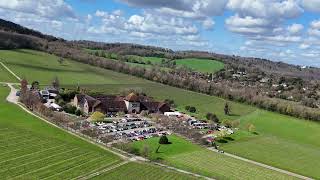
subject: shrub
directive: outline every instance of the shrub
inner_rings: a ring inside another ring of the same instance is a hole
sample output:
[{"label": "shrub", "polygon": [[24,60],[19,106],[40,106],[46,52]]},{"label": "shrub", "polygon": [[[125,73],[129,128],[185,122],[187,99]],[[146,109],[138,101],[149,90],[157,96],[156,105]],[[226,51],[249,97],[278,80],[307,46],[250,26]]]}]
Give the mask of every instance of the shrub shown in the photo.
[{"label": "shrub", "polygon": [[161,136],[159,140],[159,144],[169,144],[169,141],[167,137],[165,136]]},{"label": "shrub", "polygon": [[79,109],[78,108],[75,112],[75,115],[79,116],[83,115],[82,111]]},{"label": "shrub", "polygon": [[106,116],[102,113],[97,111],[93,113],[90,117],[91,121],[103,121],[105,117]]},{"label": "shrub", "polygon": [[189,111],[190,110],[190,106],[185,106],[185,110]]},{"label": "shrub", "polygon": [[246,129],[250,132],[254,133],[256,130],[255,126],[252,124],[247,124],[246,127]]},{"label": "shrub", "polygon": [[214,114],[212,113],[207,113],[206,116],[207,120],[210,120],[216,123],[220,122],[219,121],[218,117]]},{"label": "shrub", "polygon": [[75,113],[77,109],[76,107],[68,104],[63,107],[63,108],[65,112],[71,114],[75,114]]},{"label": "shrub", "polygon": [[231,128],[233,124],[233,122],[229,120],[225,120],[223,123],[226,127]]},{"label": "shrub", "polygon": [[190,107],[189,112],[194,113],[197,111],[195,107],[191,106],[193,107]]}]

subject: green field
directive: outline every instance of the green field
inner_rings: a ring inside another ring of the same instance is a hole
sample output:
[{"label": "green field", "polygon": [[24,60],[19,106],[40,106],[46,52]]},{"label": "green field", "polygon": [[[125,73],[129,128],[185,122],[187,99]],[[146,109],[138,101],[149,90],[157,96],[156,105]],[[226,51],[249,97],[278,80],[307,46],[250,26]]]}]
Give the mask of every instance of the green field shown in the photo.
[{"label": "green field", "polygon": [[68,179],[91,173],[100,169],[105,168],[114,164],[121,162],[120,158],[104,150],[86,142],[68,134],[43,122],[21,110],[18,106],[3,101],[10,91],[4,87],[0,87],[0,137],[0,176],[4,179],[14,178],[35,179],[43,178],[54,179]]},{"label": "green field", "polygon": [[301,174],[315,178],[320,178],[320,132],[320,127],[319,123],[311,122],[261,110],[254,111],[255,112],[241,118],[242,125],[249,123],[253,123],[256,127],[258,135],[247,137],[240,137],[242,134],[236,134],[230,137],[236,140],[221,145],[222,149],[228,152],[231,152],[238,155],[266,163],[276,167],[283,168],[293,172],[297,172]]},{"label": "green field", "polygon": [[61,65],[58,61],[58,57],[44,53],[30,50],[16,50],[14,51],[0,50],[0,57],[3,59],[3,63],[15,72],[21,78],[25,77],[29,81],[37,80],[42,84],[50,84],[55,77],[59,78],[61,84],[113,84],[126,83],[130,84],[143,83],[144,81],[140,79],[128,76],[103,69],[72,61],[66,59]]},{"label": "green field", "polygon": [[151,151],[150,156],[151,159],[159,159],[166,163],[179,168],[188,170],[193,172],[200,173],[209,177],[220,179],[295,179],[286,175],[270,170],[238,160],[210,151],[199,146],[193,144],[177,136],[173,135],[168,137],[172,144],[166,145],[162,145],[160,148],[159,153],[155,153],[158,146],[159,138],[153,138],[143,141],[138,141],[133,143],[133,147],[141,150],[147,145]]},{"label": "green field", "polygon": [[214,73],[224,68],[224,63],[223,63],[219,61],[207,59],[199,59],[193,58],[189,58],[187,59],[182,59],[176,60],[177,65],[180,66],[185,66],[192,69],[193,70],[205,73]]},{"label": "green field", "polygon": [[[81,86],[91,90],[109,93],[117,93],[126,88],[134,88],[139,89],[158,100],[173,99],[177,105],[177,109],[184,110],[185,105],[195,106],[199,112],[194,115],[202,117],[208,112],[213,112],[222,120],[230,119],[231,120],[240,119],[242,128],[248,123],[255,124],[258,135],[253,135],[244,131],[244,130],[232,137],[236,140],[221,145],[221,148],[229,152],[251,159],[308,176],[320,178],[320,166],[316,162],[320,160],[319,156],[320,148],[319,140],[320,124],[308,121],[261,110],[251,106],[230,102],[232,116],[225,116],[223,112],[224,105],[226,101],[220,98],[215,97],[188,91],[164,85],[122,74],[71,61],[64,62],[71,65],[66,67],[57,62],[56,57],[33,51],[0,51],[0,56],[6,56],[6,64],[15,72],[20,76],[24,74],[32,80],[38,80],[46,83],[50,82],[55,75],[63,74],[64,76],[59,80],[68,87],[75,87],[78,81],[82,82]],[[77,69],[86,69],[82,73],[78,73]],[[33,76],[30,72],[35,72],[37,76]],[[45,70],[52,68],[49,72]],[[93,71],[97,69],[99,73]],[[49,68],[47,64],[50,64]]]},{"label": "green field", "polygon": [[[0,179],[70,179],[88,175],[105,169],[122,161],[119,157],[101,148],[75,137],[36,118],[21,110],[18,106],[3,101],[9,92],[6,87],[0,87],[0,150]],[[183,174],[171,171],[158,167],[146,164],[134,163],[130,163],[130,166],[136,166],[133,168],[152,172],[154,177],[161,179],[170,179],[174,178],[181,179],[192,179],[191,177]],[[131,179],[131,177],[140,177],[141,171],[132,171],[125,166],[121,166],[111,171],[109,179],[113,179],[114,172],[130,175],[131,176],[122,176],[122,179]],[[109,176],[107,172],[105,175]],[[164,174],[162,173],[168,171]]]},{"label": "green field", "polygon": [[0,64],[0,82],[17,82],[17,79],[12,75]]},{"label": "green field", "polygon": [[157,64],[161,64],[163,58],[155,57],[145,57],[134,55],[129,55],[129,57],[132,57],[147,64],[149,60],[151,63],[151,64],[155,65]]},{"label": "green field", "polygon": [[[97,52],[100,54],[102,50],[98,50],[92,49],[84,48],[85,51],[90,54],[94,54],[93,55]],[[118,55],[115,53],[111,53],[110,56],[112,59],[118,59]],[[107,55],[107,51],[105,51],[106,56]]]},{"label": "green field", "polygon": [[158,168],[153,165],[149,165],[145,164],[137,163],[130,162],[130,163],[124,165],[114,170],[101,174],[98,176],[91,179],[98,180],[103,180],[107,179],[114,180],[123,180],[128,179],[135,180],[133,179],[144,180],[151,180],[149,179],[160,180],[166,179],[173,180],[180,180],[197,179],[195,178],[186,176],[182,176],[180,175],[182,174],[171,171],[172,170]]}]

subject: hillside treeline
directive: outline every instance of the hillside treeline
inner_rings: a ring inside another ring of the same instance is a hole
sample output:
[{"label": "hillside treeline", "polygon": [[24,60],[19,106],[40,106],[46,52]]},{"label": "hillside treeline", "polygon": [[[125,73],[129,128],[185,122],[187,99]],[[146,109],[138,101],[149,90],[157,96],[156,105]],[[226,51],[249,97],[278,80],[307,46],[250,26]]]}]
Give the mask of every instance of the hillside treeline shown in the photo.
[{"label": "hillside treeline", "polygon": [[77,47],[72,44],[68,44],[60,42],[50,42],[47,51],[50,53],[84,63],[127,74],[172,86],[185,89],[210,95],[218,96],[227,99],[257,106],[264,109],[292,116],[316,121],[320,121],[320,113],[319,109],[308,108],[295,102],[292,102],[279,99],[270,98],[263,96],[257,95],[256,92],[249,88],[235,89],[230,89],[228,85],[223,83],[213,85],[204,80],[196,78],[185,73],[181,72],[164,71],[158,68],[148,69],[142,67],[132,66],[120,61],[109,61],[104,58],[91,55],[85,52],[80,48]]},{"label": "hillside treeline", "polygon": [[[318,108],[309,108],[294,102],[259,95],[256,91],[249,87],[237,88],[230,88],[232,82],[224,81],[213,84],[204,79],[198,78],[187,72],[182,69],[176,69],[169,71],[164,71],[158,68],[148,69],[136,66],[132,66],[120,61],[109,61],[104,58],[91,55],[83,50],[85,43],[69,42],[61,40],[31,36],[28,30],[21,31],[26,34],[18,34],[19,30],[11,30],[10,32],[4,31],[0,31],[0,48],[4,49],[27,48],[44,51],[61,57],[68,58],[84,63],[115,71],[132,75],[172,86],[210,95],[220,96],[227,99],[257,106],[264,109],[281,113],[297,117],[311,120],[320,121],[320,112]],[[264,67],[267,73],[286,75],[290,76],[295,73],[296,76],[310,79],[318,78],[319,70],[318,68],[299,69],[299,67],[282,63],[277,63],[265,60],[261,61],[256,58],[248,59],[239,57],[222,55],[204,52],[194,52],[192,51],[175,53],[168,49],[160,48],[156,48],[149,46],[134,45],[126,44],[124,47],[120,44],[107,45],[101,42],[100,46],[94,45],[95,48],[109,48],[115,51],[123,49],[122,53],[127,53],[132,54],[136,53],[143,56],[152,55],[158,55],[168,57],[176,56],[181,58],[186,57],[211,58],[218,58],[230,66],[242,64],[242,67],[250,70],[263,71]],[[91,46],[94,42],[86,43],[87,47]],[[9,26],[3,30],[8,30]],[[16,27],[14,24],[12,27]]]}]

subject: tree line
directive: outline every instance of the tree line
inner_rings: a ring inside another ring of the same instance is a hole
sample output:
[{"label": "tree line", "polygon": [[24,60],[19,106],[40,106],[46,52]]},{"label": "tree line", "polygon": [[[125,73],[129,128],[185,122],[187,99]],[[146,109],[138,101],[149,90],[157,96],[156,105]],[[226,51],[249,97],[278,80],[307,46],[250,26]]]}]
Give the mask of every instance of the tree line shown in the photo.
[{"label": "tree line", "polygon": [[183,72],[176,72],[180,70],[165,71],[155,67],[151,69],[147,69],[143,67],[134,67],[120,61],[113,61],[85,53],[81,48],[67,43],[57,42],[50,42],[47,51],[52,54],[84,63],[119,72],[154,81],[160,83],[201,93],[218,96],[230,100],[257,106],[257,107],[276,112],[300,118],[317,121],[320,121],[320,112],[318,109],[314,109],[299,105],[293,102],[289,102],[284,100],[271,98],[259,95],[248,87],[237,89],[230,89],[227,83],[219,83],[213,84],[209,83],[205,80],[200,79]]}]

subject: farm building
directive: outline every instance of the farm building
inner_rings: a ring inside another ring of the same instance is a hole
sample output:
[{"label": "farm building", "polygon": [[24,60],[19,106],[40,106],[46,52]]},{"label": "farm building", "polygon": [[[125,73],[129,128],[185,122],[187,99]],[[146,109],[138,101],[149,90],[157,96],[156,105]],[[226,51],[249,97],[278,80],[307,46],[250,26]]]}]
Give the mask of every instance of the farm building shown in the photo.
[{"label": "farm building", "polygon": [[92,97],[88,95],[84,94],[80,94],[76,95],[73,102],[76,107],[82,110],[85,114],[89,114],[98,111],[106,114],[109,113],[123,112],[128,113],[139,113],[144,110],[145,110],[151,113],[162,113],[170,111],[170,106],[166,103],[154,101],[152,98],[145,96],[137,95],[133,93],[128,94],[130,95],[124,96],[120,96],[108,95]]}]

